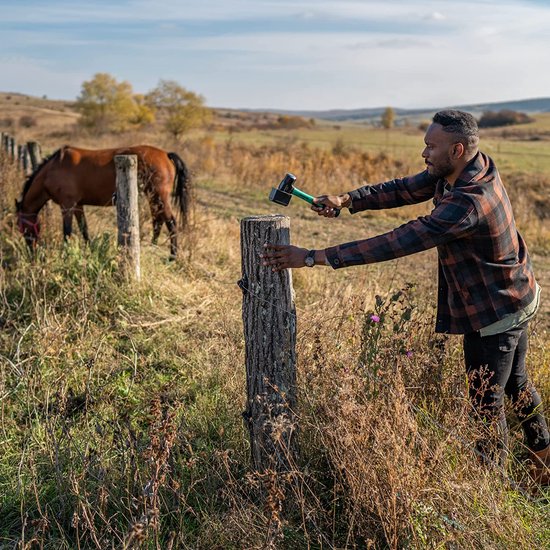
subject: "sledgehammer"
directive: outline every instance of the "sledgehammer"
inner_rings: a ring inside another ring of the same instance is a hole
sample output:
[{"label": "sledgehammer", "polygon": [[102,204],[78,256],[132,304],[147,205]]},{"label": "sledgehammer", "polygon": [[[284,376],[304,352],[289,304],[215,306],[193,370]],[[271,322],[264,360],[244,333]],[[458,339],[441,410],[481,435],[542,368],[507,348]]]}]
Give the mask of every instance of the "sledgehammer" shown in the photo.
[{"label": "sledgehammer", "polygon": [[[315,204],[313,202],[314,197],[300,190],[294,186],[297,177],[290,173],[287,173],[277,188],[273,188],[269,196],[269,200],[283,206],[288,206],[289,203],[293,195],[302,199],[311,204]],[[335,218],[340,214],[340,209],[335,209]],[[324,204],[316,204],[316,206],[323,208]]]}]

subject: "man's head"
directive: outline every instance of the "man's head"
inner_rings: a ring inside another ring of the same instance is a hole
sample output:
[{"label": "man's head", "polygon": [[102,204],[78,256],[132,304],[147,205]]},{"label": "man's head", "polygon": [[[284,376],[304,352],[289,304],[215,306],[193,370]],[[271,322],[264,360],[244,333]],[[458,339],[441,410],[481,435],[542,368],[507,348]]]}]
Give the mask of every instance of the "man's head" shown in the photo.
[{"label": "man's head", "polygon": [[477,122],[471,114],[456,110],[444,110],[435,114],[425,136],[425,142],[426,146],[422,153],[429,173],[440,178],[445,178],[452,184],[468,162],[477,154],[479,139]]}]

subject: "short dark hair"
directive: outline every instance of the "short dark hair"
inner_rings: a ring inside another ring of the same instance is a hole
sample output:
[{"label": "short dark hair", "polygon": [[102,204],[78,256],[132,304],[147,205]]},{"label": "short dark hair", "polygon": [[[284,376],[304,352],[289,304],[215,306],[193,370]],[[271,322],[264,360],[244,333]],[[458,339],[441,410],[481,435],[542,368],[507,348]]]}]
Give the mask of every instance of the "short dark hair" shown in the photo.
[{"label": "short dark hair", "polygon": [[472,148],[476,147],[479,141],[479,135],[477,122],[475,118],[469,113],[457,110],[443,110],[436,113],[433,118],[433,123],[440,124],[445,132],[456,134],[461,138],[467,148]]}]

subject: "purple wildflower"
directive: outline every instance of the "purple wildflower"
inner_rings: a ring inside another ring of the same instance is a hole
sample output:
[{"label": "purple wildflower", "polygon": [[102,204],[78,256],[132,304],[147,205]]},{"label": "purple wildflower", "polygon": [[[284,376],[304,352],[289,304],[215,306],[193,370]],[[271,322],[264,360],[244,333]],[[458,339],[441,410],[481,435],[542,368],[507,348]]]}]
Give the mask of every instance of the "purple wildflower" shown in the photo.
[{"label": "purple wildflower", "polygon": [[370,320],[375,323],[381,322],[380,321],[380,317],[377,315],[374,314],[370,315]]},{"label": "purple wildflower", "polygon": [[413,356],[413,352],[410,350],[409,349],[406,353],[407,358],[411,358]]}]

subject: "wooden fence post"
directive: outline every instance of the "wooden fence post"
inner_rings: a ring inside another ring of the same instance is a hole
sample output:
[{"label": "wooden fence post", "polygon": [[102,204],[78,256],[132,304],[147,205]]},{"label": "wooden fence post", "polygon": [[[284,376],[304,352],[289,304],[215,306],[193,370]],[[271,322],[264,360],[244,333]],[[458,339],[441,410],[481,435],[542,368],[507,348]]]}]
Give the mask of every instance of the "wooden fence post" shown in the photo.
[{"label": "wooden fence post", "polygon": [[296,319],[291,271],[275,272],[261,265],[260,254],[264,251],[264,243],[290,244],[290,219],[284,215],[248,217],[241,220],[242,280],[238,283],[243,292],[243,319],[245,340],[247,389],[247,408],[243,414],[249,430],[252,460],[255,469],[260,472],[272,471],[287,472],[293,469],[297,457],[296,392]]},{"label": "wooden fence post", "polygon": [[33,169],[31,159],[28,147],[26,144],[21,146],[21,166],[23,171],[26,176],[32,175]]},{"label": "wooden fence post", "polygon": [[31,162],[32,168],[33,173],[41,162],[41,151],[39,143],[35,141],[27,141],[27,147]]},{"label": "wooden fence post", "polygon": [[28,152],[26,144],[17,145],[17,164],[21,171],[26,175],[28,175],[29,161]]},{"label": "wooden fence post", "polygon": [[2,149],[5,153],[7,155],[9,154],[10,144],[10,137],[8,133],[3,132],[2,135]]},{"label": "wooden fence post", "polygon": [[116,155],[114,159],[116,170],[116,199],[118,234],[118,241],[121,257],[121,270],[128,276],[138,281],[140,280],[140,243],[138,197],[137,172],[137,155]]},{"label": "wooden fence post", "polygon": [[9,138],[8,145],[8,153],[10,158],[12,162],[16,162],[16,141],[14,137],[10,136]]}]

